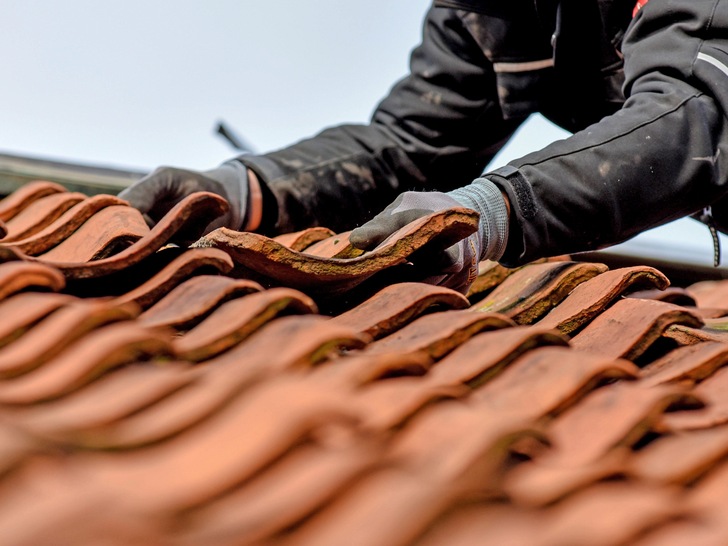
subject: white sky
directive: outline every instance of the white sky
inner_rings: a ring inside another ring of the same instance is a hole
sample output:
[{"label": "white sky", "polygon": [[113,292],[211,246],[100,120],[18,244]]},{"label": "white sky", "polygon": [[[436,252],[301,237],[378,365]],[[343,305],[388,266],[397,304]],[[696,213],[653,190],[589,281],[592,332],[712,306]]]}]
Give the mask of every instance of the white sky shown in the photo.
[{"label": "white sky", "polygon": [[[392,84],[406,73],[409,51],[419,42],[422,20],[431,0],[282,0],[265,2],[249,0],[17,0],[0,3],[0,152],[24,154],[63,160],[148,170],[162,164],[201,169],[211,168],[236,153],[212,131],[221,118],[262,152],[284,146],[328,126],[343,122],[364,122]],[[649,247],[685,245],[709,262],[713,253],[705,228],[684,222],[666,231],[640,237]],[[498,159],[499,163],[542,146],[565,134],[537,118]]]}]

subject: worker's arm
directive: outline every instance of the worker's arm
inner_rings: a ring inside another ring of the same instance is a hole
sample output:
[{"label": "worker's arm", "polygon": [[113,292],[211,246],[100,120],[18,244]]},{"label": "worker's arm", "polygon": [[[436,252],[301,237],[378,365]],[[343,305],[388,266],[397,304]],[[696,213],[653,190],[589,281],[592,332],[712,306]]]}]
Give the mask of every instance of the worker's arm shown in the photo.
[{"label": "worker's arm", "polygon": [[624,41],[626,103],[619,112],[567,139],[513,162],[508,167],[485,175],[508,195],[512,210],[509,242],[502,260],[505,264],[519,264],[539,257],[598,248],[625,240],[644,230],[695,212],[725,196],[728,184],[728,0],[655,0],[642,9],[630,27]]},{"label": "worker's arm", "polygon": [[427,14],[422,44],[413,51],[409,76],[396,84],[374,113],[370,124],[338,126],[279,151],[261,155],[249,155],[240,159],[256,173],[276,205],[276,212],[266,206],[263,231],[275,233],[300,229],[313,225],[324,225],[338,231],[348,230],[372,217],[403,191],[415,189],[450,190],[466,184],[478,176],[527,115],[504,121],[498,100],[496,78],[492,65],[464,22],[462,13],[447,8],[434,8]]}]

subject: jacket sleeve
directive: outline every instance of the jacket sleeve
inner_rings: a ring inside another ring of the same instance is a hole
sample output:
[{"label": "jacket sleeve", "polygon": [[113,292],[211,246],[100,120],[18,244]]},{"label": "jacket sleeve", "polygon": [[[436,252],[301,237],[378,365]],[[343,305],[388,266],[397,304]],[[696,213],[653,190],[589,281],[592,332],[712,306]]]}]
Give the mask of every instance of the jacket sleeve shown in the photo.
[{"label": "jacket sleeve", "polygon": [[728,52],[728,0],[655,0],[644,7],[630,25],[623,44],[626,102],[621,110],[569,138],[513,162],[508,166],[486,175],[508,194],[512,207],[511,227],[508,247],[502,261],[508,265],[520,264],[542,256],[596,249],[625,240],[644,230],[695,212],[719,199],[728,189]]},{"label": "jacket sleeve", "polygon": [[270,192],[268,201],[276,204],[277,219],[271,227],[270,217],[263,230],[274,234],[317,225],[324,225],[338,231],[351,229],[376,214],[401,192],[410,189],[452,189],[468,182],[481,173],[487,163],[514,131],[522,120],[502,120],[493,69],[454,9],[432,8],[426,18],[422,43],[413,51],[410,61],[410,74],[394,86],[387,97],[380,103],[368,125],[343,125],[325,130],[316,136],[275,152],[256,156],[244,156],[239,159],[255,172]]}]

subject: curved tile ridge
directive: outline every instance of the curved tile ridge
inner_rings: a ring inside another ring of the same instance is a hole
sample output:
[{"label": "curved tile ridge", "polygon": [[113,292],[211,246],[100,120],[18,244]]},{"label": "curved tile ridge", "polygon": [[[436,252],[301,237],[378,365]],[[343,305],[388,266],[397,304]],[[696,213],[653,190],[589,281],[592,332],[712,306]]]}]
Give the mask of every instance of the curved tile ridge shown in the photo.
[{"label": "curved tile ridge", "polygon": [[474,306],[475,310],[497,312],[505,314],[520,324],[530,324],[534,322],[560,303],[580,284],[607,271],[607,265],[594,263],[558,261],[526,265],[510,275],[483,300]]},{"label": "curved tile ridge", "polygon": [[102,209],[114,205],[124,205],[126,202],[114,196],[101,194],[93,196],[76,204],[52,223],[37,233],[13,242],[0,241],[0,245],[14,248],[30,256],[35,256],[47,251],[67,238],[90,218]]},{"label": "curved tile ridge", "polygon": [[391,333],[401,328],[422,314],[433,308],[466,309],[469,305],[468,300],[460,293],[450,289],[423,283],[405,282],[387,286],[359,305],[330,319],[337,324],[351,327],[370,336],[374,339],[378,339]]},{"label": "curved tile ridge", "polygon": [[661,437],[654,441],[638,452],[629,461],[627,471],[629,475],[647,482],[667,484],[689,484],[711,469],[728,455],[728,426],[718,426],[717,427],[703,430],[687,431]]},{"label": "curved tile ridge", "polygon": [[390,335],[369,344],[365,350],[366,355],[380,355],[396,353],[401,356],[416,353],[423,353],[435,361],[440,358],[468,339],[480,332],[490,330],[512,327],[515,323],[503,315],[495,313],[475,313],[469,310],[454,310],[435,313],[423,316]]},{"label": "curved tile ridge", "polygon": [[177,357],[194,362],[208,360],[240,343],[264,325],[281,315],[317,313],[317,308],[312,299],[300,292],[285,288],[274,288],[247,295],[222,304],[200,323],[180,337],[175,338],[173,343]]},{"label": "curved tile ridge", "polygon": [[514,415],[525,420],[535,420],[561,413],[574,405],[605,381],[636,378],[639,369],[631,362],[602,355],[583,353],[567,347],[549,346],[530,350],[510,364],[502,372],[474,390],[471,399],[499,415]]},{"label": "curved tile ridge", "polygon": [[35,181],[26,184],[11,194],[0,201],[0,220],[5,222],[12,218],[22,210],[33,202],[43,197],[56,193],[66,192],[67,190],[62,186],[55,183],[44,181]]},{"label": "curved tile ridge", "polygon": [[248,391],[282,376],[291,375],[301,380],[301,375],[296,373],[318,365],[340,351],[362,348],[369,339],[348,328],[334,326],[326,318],[316,315],[282,317],[267,324],[230,350],[205,363],[201,377],[195,384],[148,409],[112,426],[86,435],[84,439],[89,445],[106,448],[127,448],[150,444],[176,435],[201,423],[233,400],[248,397]]},{"label": "curved tile ridge", "polygon": [[315,227],[295,232],[279,235],[272,239],[294,251],[302,251],[313,244],[336,235],[334,231],[324,227]]},{"label": "curved tile ridge", "polygon": [[218,249],[187,249],[180,255],[176,257],[142,284],[126,293],[119,296],[114,299],[115,304],[119,305],[130,302],[137,304],[143,309],[147,309],[156,303],[166,294],[186,280],[202,273],[210,274],[214,271],[223,274],[230,272],[234,266],[228,254]]},{"label": "curved tile ridge", "polygon": [[700,343],[678,347],[659,359],[654,361],[643,368],[640,375],[640,382],[645,385],[652,386],[664,383],[680,382],[685,383],[695,383],[708,377],[721,367],[728,363],[728,344],[714,341],[709,341]]},{"label": "curved tile ridge", "polygon": [[171,361],[151,366],[144,362],[122,367],[102,376],[86,386],[57,400],[27,407],[13,414],[16,423],[38,435],[74,446],[82,446],[87,442],[83,439],[95,430],[111,427],[116,423],[148,408],[190,385],[200,377],[199,369],[194,369],[190,363]]},{"label": "curved tile ridge", "polygon": [[81,300],[73,302],[44,319],[14,342],[0,349],[0,379],[5,379],[26,373],[53,358],[73,342],[99,327],[109,323],[132,319],[138,315],[138,309],[133,304],[121,307],[111,305],[106,302]]},{"label": "curved tile ridge", "polygon": [[382,451],[375,442],[361,442],[352,445],[340,446],[323,446],[316,443],[307,443],[296,447],[269,468],[255,475],[250,482],[207,505],[202,506],[186,514],[187,523],[178,536],[179,546],[190,546],[204,544],[254,544],[287,529],[316,511],[341,492],[347,490],[355,480],[378,463]]},{"label": "curved tile ridge", "polygon": [[237,232],[221,227],[201,239],[192,246],[221,248],[230,254],[237,265],[289,287],[304,290],[319,290],[329,296],[344,292],[360,284],[373,275],[387,268],[406,263],[409,256],[426,246],[433,245],[447,247],[477,230],[478,214],[470,209],[455,208],[442,211],[420,219],[401,229],[372,251],[354,258],[322,258],[291,250],[271,239],[255,233]]},{"label": "curved tile ridge", "polygon": [[221,276],[201,275],[187,280],[173,289],[169,293],[140,315],[139,322],[151,327],[171,327],[182,330],[193,326],[214,310],[218,306],[228,300],[244,296],[253,292],[258,292],[264,289],[257,283],[246,279],[237,279]]},{"label": "curved tile ridge", "polygon": [[517,503],[525,505],[543,505],[551,502],[610,473],[617,472],[623,468],[625,456],[609,457],[623,448],[629,448],[638,442],[659,420],[668,408],[676,404],[695,403],[695,398],[684,389],[674,385],[645,388],[637,382],[621,382],[597,389],[578,404],[556,418],[547,429],[546,433],[553,447],[515,470],[509,476],[505,490]]},{"label": "curved tile ridge", "polygon": [[556,328],[566,334],[571,334],[580,328],[606,309],[611,303],[628,291],[637,288],[651,288],[664,289],[669,286],[669,281],[666,276],[654,268],[643,266],[616,269],[605,272],[577,286],[568,297],[539,321],[537,325],[549,328]]},{"label": "curved tile ridge", "polygon": [[703,325],[702,319],[696,314],[682,307],[658,301],[633,299],[620,300],[596,318],[578,334],[572,338],[571,345],[577,349],[634,360],[641,356],[672,324],[678,324],[699,327]]},{"label": "curved tile ridge", "polygon": [[65,278],[61,272],[57,269],[48,265],[21,261],[14,261],[0,264],[0,300],[4,299],[13,294],[29,288],[49,290],[56,292],[64,288],[65,284]]},{"label": "curved tile ridge", "polygon": [[26,405],[54,399],[77,389],[109,370],[145,357],[164,357],[172,354],[169,332],[149,329],[133,321],[127,321],[105,326],[93,331],[69,346],[62,352],[39,368],[20,377],[0,383],[0,403],[11,405]]},{"label": "curved tile ridge", "polygon": [[[200,192],[188,196],[173,208],[145,235],[130,246],[112,256],[85,263],[57,261],[52,263],[70,279],[86,279],[104,276],[138,263],[168,243],[175,241],[185,244],[198,238],[209,223],[226,212],[228,208],[227,202],[219,196],[206,192]],[[44,261],[42,257],[28,258],[29,260]],[[65,240],[70,241],[73,236]]]},{"label": "curved tile ridge", "polygon": [[68,262],[82,263],[100,259],[115,253],[137,241],[149,233],[149,229],[139,211],[126,205],[113,205],[100,210],[85,222],[67,238],[48,250],[39,255],[37,259],[45,263]]},{"label": "curved tile ridge", "polygon": [[661,422],[661,430],[676,431],[709,428],[728,423],[728,383],[728,368],[721,368],[693,388],[692,392],[705,403],[705,407],[670,413],[664,416]]},{"label": "curved tile ridge", "polygon": [[701,308],[717,308],[728,309],[728,282],[725,280],[710,280],[708,281],[701,281],[688,286],[687,289],[697,302],[697,306]]},{"label": "curved tile ridge", "polygon": [[[125,498],[133,500],[133,505],[154,512],[175,513],[206,503],[249,479],[293,448],[311,438],[317,429],[337,423],[354,423],[356,418],[343,393],[323,388],[319,383],[292,377],[279,377],[256,386],[244,395],[236,397],[220,408],[203,426],[191,428],[173,440],[152,446],[141,452],[131,452],[122,456],[97,456],[98,465],[89,464],[91,472]],[[169,475],[177,476],[173,485],[169,481]],[[193,467],[193,472],[184,471]]]},{"label": "curved tile ridge", "polygon": [[63,294],[32,292],[28,292],[15,295],[4,300],[0,300],[0,314],[3,318],[0,322],[0,348],[13,341],[34,324],[63,306],[76,300],[71,296]]},{"label": "curved tile ridge", "polygon": [[31,203],[6,222],[8,233],[3,242],[13,242],[36,234],[54,222],[67,211],[79,203],[85,200],[86,196],[80,193],[59,192],[43,197]]}]

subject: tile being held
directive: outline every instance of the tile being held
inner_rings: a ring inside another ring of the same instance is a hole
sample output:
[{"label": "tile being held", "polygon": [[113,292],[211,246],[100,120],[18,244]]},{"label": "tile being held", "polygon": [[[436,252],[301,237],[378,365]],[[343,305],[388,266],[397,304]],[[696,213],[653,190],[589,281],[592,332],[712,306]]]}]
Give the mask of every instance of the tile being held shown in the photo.
[{"label": "tile being held", "polygon": [[324,227],[314,227],[299,231],[280,235],[273,238],[274,241],[295,251],[302,251],[315,243],[336,235],[332,230]]},{"label": "tile being held", "polygon": [[201,239],[194,245],[205,247],[210,246],[223,249],[231,255],[238,266],[280,284],[305,291],[319,292],[328,297],[332,297],[352,289],[384,269],[405,263],[412,254],[426,246],[447,247],[477,229],[477,213],[467,209],[449,209],[423,218],[404,227],[372,251],[350,259],[321,258],[292,250],[266,237],[253,233],[237,232],[223,228],[214,231]]}]

